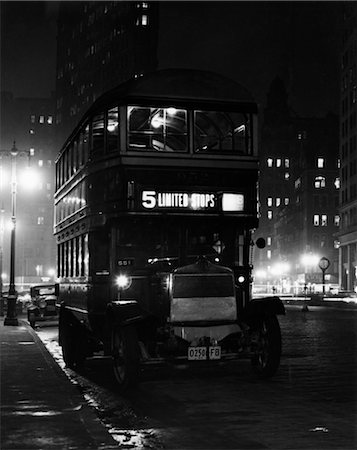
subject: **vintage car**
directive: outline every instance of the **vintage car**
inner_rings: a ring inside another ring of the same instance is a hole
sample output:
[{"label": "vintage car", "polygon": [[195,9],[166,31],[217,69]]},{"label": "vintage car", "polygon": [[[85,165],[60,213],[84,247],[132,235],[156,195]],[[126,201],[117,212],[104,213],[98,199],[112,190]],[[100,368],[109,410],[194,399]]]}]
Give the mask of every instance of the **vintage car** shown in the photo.
[{"label": "vintage car", "polygon": [[50,320],[58,320],[58,312],[56,306],[58,295],[58,290],[57,285],[53,284],[48,284],[46,285],[38,285],[31,287],[30,293],[31,297],[31,303],[27,309],[27,316],[31,327],[35,327],[36,322]]}]

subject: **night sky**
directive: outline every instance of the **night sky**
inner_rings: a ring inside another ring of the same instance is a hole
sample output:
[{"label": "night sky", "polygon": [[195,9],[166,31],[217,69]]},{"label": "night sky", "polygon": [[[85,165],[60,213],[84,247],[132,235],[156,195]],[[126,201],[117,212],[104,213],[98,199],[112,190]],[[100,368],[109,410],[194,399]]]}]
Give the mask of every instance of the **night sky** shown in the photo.
[{"label": "night sky", "polygon": [[[178,19],[176,29],[169,30],[171,41],[176,39],[182,51],[174,54],[165,45],[165,40],[161,44],[161,53],[167,55],[165,64],[177,67],[194,67],[216,71],[235,79],[247,87],[257,99],[259,103],[264,104],[269,84],[276,75],[281,76],[287,84],[291,106],[299,115],[312,116],[324,115],[329,111],[338,112],[339,78],[339,51],[341,42],[342,2],[210,2],[180,2],[172,12]],[[33,2],[1,1],[1,90],[12,91],[16,97],[48,97],[55,87],[56,23],[57,2]],[[166,14],[170,14],[170,1],[165,3]]]}]

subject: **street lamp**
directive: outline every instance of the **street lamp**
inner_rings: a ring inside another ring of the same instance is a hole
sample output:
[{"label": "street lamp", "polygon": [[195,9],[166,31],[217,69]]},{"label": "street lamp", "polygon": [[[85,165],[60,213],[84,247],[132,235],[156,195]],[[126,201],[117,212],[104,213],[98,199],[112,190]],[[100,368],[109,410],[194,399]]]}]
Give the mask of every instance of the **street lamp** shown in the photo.
[{"label": "street lamp", "polygon": [[10,239],[10,273],[9,288],[7,306],[7,314],[4,320],[4,325],[9,325],[14,326],[18,325],[18,322],[16,310],[17,293],[15,285],[15,246],[16,224],[16,190],[17,186],[16,171],[16,160],[18,152],[14,142],[13,146],[10,152],[11,160],[11,221],[12,223]]},{"label": "street lamp", "polygon": [[10,247],[10,272],[7,310],[7,314],[4,320],[4,325],[18,325],[16,309],[17,293],[15,285],[15,248],[16,226],[16,203],[17,181],[17,169],[16,164],[18,155],[24,155],[29,156],[29,151],[20,151],[17,149],[14,140],[13,146],[10,151],[5,151],[1,150],[0,153],[11,157],[11,224]]}]

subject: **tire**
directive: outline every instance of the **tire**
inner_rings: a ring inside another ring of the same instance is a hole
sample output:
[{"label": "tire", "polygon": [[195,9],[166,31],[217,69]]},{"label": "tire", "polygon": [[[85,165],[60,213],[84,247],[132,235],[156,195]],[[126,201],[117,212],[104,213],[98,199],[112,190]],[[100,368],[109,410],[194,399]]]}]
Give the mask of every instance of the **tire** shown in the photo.
[{"label": "tire", "polygon": [[70,323],[64,323],[64,320],[61,320],[61,337],[62,353],[63,359],[67,367],[77,371],[82,370],[84,365],[85,359],[85,354],[81,337],[81,333],[76,330],[74,325]]},{"label": "tire", "polygon": [[33,329],[35,328],[35,324],[36,322],[34,316],[35,318],[35,314],[30,312],[28,312],[28,321],[30,325]]},{"label": "tire", "polygon": [[252,328],[253,335],[252,338],[252,348],[253,354],[251,359],[252,369],[253,371],[258,377],[263,379],[272,377],[276,372],[280,364],[281,350],[281,335],[280,326],[277,317],[274,315],[266,315],[256,319]]},{"label": "tire", "polygon": [[112,347],[113,369],[115,378],[120,388],[125,389],[129,387],[134,386],[138,383],[139,379],[140,365],[140,355],[138,339],[135,327],[131,326],[124,327],[117,327],[113,329],[112,336]]}]

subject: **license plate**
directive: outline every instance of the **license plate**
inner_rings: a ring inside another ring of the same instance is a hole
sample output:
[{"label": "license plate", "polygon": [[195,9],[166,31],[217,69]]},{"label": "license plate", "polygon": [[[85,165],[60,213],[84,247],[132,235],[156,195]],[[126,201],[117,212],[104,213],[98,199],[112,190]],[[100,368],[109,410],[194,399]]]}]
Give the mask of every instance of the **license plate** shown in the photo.
[{"label": "license plate", "polygon": [[219,346],[211,346],[209,347],[189,347],[188,350],[188,360],[206,360],[208,359],[213,360],[217,360],[221,359],[221,347]]}]

